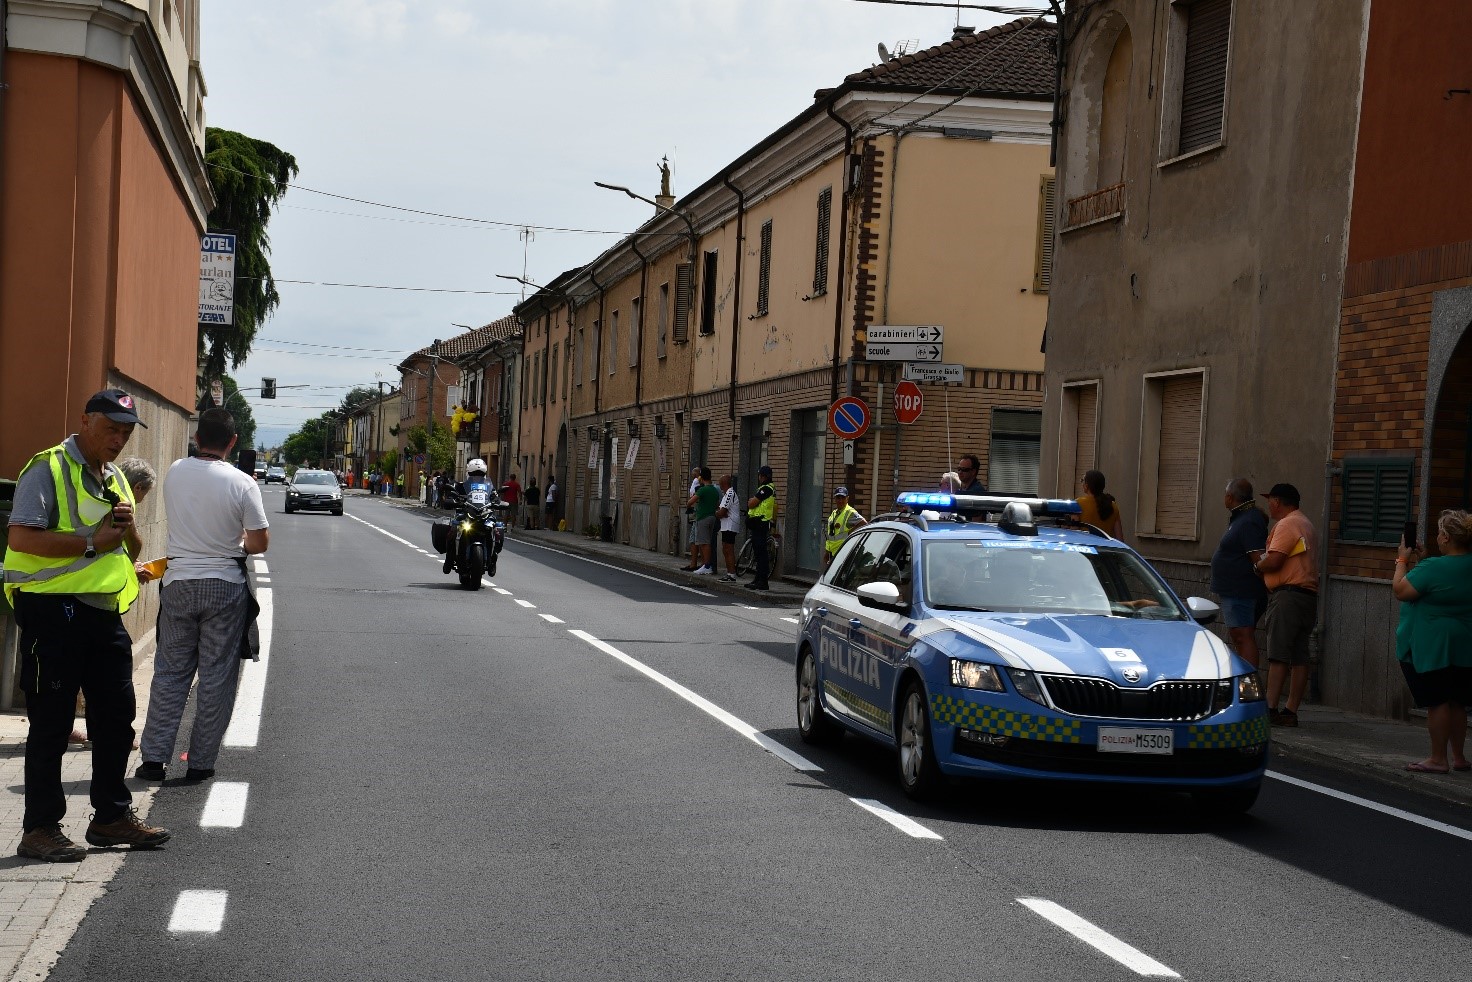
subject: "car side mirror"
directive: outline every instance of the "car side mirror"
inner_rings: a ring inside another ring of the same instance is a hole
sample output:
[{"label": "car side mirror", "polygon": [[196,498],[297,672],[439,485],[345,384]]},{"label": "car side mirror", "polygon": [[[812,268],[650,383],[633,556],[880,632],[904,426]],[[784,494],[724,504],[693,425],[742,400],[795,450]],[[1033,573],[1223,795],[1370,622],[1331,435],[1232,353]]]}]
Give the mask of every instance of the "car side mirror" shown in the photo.
[{"label": "car side mirror", "polygon": [[859,586],[857,590],[858,599],[863,606],[902,612],[908,610],[908,603],[902,599],[899,589],[895,584],[887,581],[874,581]]},{"label": "car side mirror", "polygon": [[1220,612],[1219,605],[1209,600],[1195,596],[1187,598],[1186,604],[1193,618],[1198,624],[1205,625],[1215,621]]}]

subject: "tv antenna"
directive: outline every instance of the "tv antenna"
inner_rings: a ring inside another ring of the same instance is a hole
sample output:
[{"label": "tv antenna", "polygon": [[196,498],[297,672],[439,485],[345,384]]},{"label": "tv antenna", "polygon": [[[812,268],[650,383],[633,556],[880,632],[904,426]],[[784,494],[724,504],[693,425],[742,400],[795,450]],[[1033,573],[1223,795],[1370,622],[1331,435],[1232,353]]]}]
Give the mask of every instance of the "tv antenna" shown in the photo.
[{"label": "tv antenna", "polygon": [[521,300],[525,301],[526,282],[528,278],[528,251],[530,243],[535,237],[535,231],[529,227],[523,227],[518,233],[523,242],[523,273],[521,279]]}]

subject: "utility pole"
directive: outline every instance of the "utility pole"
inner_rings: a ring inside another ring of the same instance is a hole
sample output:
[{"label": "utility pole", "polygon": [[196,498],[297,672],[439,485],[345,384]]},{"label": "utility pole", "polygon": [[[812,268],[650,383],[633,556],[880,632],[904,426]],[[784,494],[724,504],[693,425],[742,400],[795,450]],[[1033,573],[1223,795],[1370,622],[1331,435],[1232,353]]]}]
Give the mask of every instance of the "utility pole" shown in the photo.
[{"label": "utility pole", "polygon": [[[383,417],[384,383],[380,378],[378,382],[379,396],[376,408],[376,434],[374,442],[375,462],[382,457],[382,427]],[[398,470],[402,471],[403,467],[402,462],[399,462]]]},{"label": "utility pole", "polygon": [[430,353],[431,365],[428,384],[427,427],[427,434],[432,438],[434,431],[434,385],[437,374],[438,354],[438,349],[441,343],[441,339],[435,339]]}]

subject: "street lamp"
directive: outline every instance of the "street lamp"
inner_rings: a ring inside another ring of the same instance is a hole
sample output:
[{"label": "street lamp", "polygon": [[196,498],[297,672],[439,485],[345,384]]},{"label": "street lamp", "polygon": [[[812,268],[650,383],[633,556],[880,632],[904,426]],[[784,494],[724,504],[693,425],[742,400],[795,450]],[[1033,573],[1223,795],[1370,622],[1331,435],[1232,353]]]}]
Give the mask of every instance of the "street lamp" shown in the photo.
[{"label": "street lamp", "polygon": [[660,211],[666,212],[675,216],[685,223],[690,239],[691,256],[693,260],[698,240],[698,234],[692,221],[686,214],[647,197],[639,194],[624,186],[595,181],[594,185],[605,189],[622,192],[633,199],[641,201],[651,205]]}]

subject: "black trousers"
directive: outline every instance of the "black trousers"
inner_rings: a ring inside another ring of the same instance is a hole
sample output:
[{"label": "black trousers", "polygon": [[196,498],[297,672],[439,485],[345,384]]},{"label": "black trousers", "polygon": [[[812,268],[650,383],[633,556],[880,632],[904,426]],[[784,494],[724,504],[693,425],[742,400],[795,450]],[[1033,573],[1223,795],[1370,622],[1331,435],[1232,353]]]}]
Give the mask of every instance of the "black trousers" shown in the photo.
[{"label": "black trousers", "polygon": [[60,823],[67,809],[61,778],[61,764],[75,720],[76,697],[79,690],[85,695],[88,732],[92,747],[92,775],[90,797],[97,822],[111,822],[131,805],[131,794],[125,783],[126,766],[132,747],[136,706],[132,677],[132,643],[119,614],[91,607],[68,595],[23,592],[16,593],[16,615],[20,626],[21,688],[26,694],[30,728],[26,745],[24,831]]},{"label": "black trousers", "polygon": [[770,523],[760,519],[751,519],[748,524],[748,531],[753,540],[753,556],[755,561],[756,569],[754,583],[762,585],[767,585],[770,572],[770,560],[768,545]]}]

